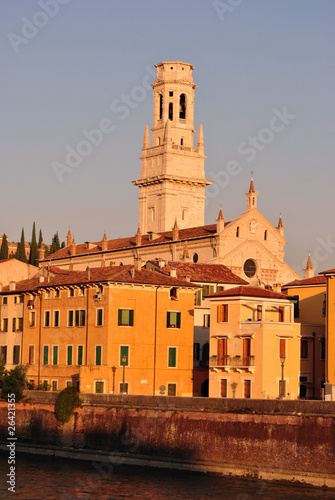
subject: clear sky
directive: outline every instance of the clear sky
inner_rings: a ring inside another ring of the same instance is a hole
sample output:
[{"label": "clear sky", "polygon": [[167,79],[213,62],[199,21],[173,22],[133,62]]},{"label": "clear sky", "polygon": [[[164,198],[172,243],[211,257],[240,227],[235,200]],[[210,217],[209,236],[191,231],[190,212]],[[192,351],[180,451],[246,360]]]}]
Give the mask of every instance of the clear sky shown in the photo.
[{"label": "clear sky", "polygon": [[[207,178],[214,179],[214,186],[208,189],[206,224],[214,223],[221,203],[227,221],[237,217],[246,207],[245,193],[253,170],[259,210],[276,226],[281,211],[287,240],[285,260],[298,272],[306,262],[309,249],[317,271],[335,267],[334,197],[335,109],[335,2],[331,0],[94,0],[0,0],[1,43],[1,216],[0,233],[6,233],[11,241],[19,240],[22,226],[29,241],[33,222],[42,229],[45,243],[49,243],[55,231],[64,241],[69,225],[77,242],[101,240],[105,228],[109,238],[134,235],[138,225],[138,189],[130,183],[140,176],[140,157],[145,124],[152,125],[153,101],[147,82],[153,82],[154,63],[177,59],[195,65],[193,76],[198,88],[195,95],[195,129],[202,122],[204,130]],[[79,157],[66,159],[67,154],[86,138],[83,132],[96,129],[103,119],[109,119],[109,132],[95,137],[96,144]],[[68,170],[57,176],[53,167],[55,161],[66,166]],[[121,114],[117,100],[126,99],[132,97]],[[231,160],[238,164],[237,175],[228,174]]]}]

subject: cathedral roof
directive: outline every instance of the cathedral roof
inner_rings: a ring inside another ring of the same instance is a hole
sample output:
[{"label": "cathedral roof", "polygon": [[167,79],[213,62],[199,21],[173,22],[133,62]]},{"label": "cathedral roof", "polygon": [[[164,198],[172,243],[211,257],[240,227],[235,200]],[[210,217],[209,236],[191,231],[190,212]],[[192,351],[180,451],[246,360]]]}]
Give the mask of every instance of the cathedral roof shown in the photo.
[{"label": "cathedral roof", "polygon": [[[179,233],[178,240],[187,240],[210,237],[216,234],[217,228],[216,223],[211,225],[200,226],[196,227],[183,229],[179,229]],[[167,243],[173,241],[173,230],[165,232],[159,233],[153,240],[149,234],[142,235],[142,239],[141,246],[147,246]],[[130,249],[136,246],[136,236],[130,237],[120,238],[108,241],[107,251],[115,251],[125,249]],[[76,246],[74,255],[81,255],[99,253],[102,251],[101,241],[94,243],[95,246],[88,249],[86,244],[80,244]],[[44,263],[54,259],[59,259],[71,257],[70,245],[59,250],[45,258]],[[225,222],[225,228],[229,223],[231,222]]]}]

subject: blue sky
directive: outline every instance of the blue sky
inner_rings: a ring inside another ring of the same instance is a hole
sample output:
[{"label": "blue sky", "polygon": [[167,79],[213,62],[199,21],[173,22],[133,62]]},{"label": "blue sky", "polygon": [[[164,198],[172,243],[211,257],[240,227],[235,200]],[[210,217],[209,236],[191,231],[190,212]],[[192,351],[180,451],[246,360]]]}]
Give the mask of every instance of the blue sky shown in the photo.
[{"label": "blue sky", "polygon": [[[58,231],[63,240],[70,225],[77,242],[100,240],[105,228],[110,239],[135,234],[138,223],[138,190],[130,183],[140,175],[140,157],[145,124],[152,125],[152,95],[143,82],[153,82],[154,64],[168,60],[180,60],[194,64],[194,80],[198,86],[195,96],[195,129],[202,123],[204,128],[207,178],[214,178],[216,188],[209,191],[206,209],[206,224],[214,223],[221,203],[227,221],[237,216],[246,208],[245,192],[248,187],[252,169],[258,193],[258,208],[275,225],[281,211],[288,243],[285,260],[298,271],[306,261],[309,249],[318,271],[335,266],[334,197],[335,36],[334,32],[335,4],[332,0],[172,0],[168,1],[152,0],[2,0],[0,4],[1,42],[1,133],[1,155],[2,165],[0,233],[6,232],[11,240],[18,240],[23,226],[28,241],[34,219],[38,229],[42,227],[45,243]],[[97,128],[104,118],[112,122],[113,128],[76,166],[63,173],[61,183],[52,166],[56,162],[65,164],[66,153],[85,139],[83,132]],[[137,95],[125,118],[111,106],[128,95]],[[232,160],[239,166],[237,175],[226,175]],[[274,116],[286,114],[280,131]]]}]

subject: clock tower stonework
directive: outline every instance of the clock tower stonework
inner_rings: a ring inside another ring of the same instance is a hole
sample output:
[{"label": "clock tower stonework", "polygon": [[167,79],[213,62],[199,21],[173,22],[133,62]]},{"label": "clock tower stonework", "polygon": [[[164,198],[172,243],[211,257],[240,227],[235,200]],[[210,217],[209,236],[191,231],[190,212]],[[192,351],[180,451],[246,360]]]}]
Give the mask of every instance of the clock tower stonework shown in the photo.
[{"label": "clock tower stonework", "polygon": [[172,230],[176,220],[180,229],[204,225],[205,187],[213,182],[205,179],[204,160],[204,145],[202,125],[200,125],[197,137],[197,145],[194,147],[194,90],[196,86],[193,81],[192,72],[194,67],[190,64],[177,61],[160,63],[156,65],[157,73],[156,80],[152,83],[154,102],[154,108],[151,146],[148,125],[145,129],[141,160],[141,175],[139,180],[133,181],[133,184],[139,186],[139,226],[142,234],[151,233],[158,233]]}]

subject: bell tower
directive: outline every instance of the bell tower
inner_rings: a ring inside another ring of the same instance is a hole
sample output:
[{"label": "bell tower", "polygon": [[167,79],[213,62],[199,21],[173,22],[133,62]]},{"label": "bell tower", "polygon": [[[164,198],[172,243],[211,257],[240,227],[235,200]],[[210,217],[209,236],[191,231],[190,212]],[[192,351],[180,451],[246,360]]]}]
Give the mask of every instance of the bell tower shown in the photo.
[{"label": "bell tower", "polygon": [[155,65],[157,72],[156,80],[152,83],[153,90],[154,108],[151,147],[148,125],[145,129],[141,160],[141,175],[139,180],[133,181],[133,184],[139,186],[139,224],[142,234],[150,232],[158,233],[171,230],[177,219],[179,228],[191,227],[204,225],[205,187],[213,182],[205,179],[204,162],[205,158],[202,125],[199,126],[196,148],[194,145],[194,90],[196,86],[192,78],[193,65],[177,61],[165,62]]}]

